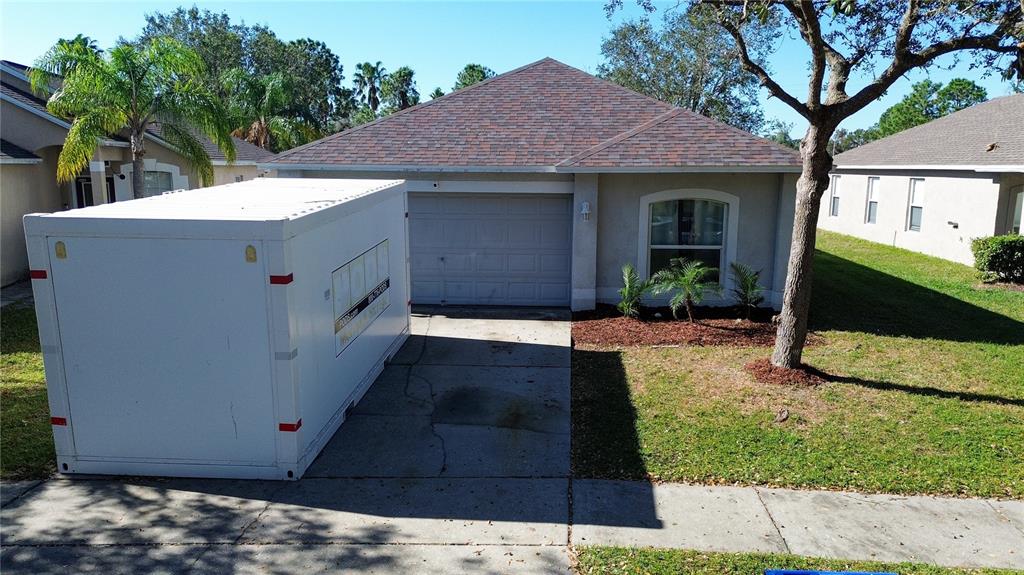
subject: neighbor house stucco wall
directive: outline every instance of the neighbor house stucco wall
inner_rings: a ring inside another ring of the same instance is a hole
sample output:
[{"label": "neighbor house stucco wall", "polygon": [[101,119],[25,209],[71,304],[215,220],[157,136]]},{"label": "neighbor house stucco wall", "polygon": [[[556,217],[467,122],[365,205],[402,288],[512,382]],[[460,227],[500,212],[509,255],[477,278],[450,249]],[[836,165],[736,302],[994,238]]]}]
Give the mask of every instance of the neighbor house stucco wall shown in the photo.
[{"label": "neighbor house stucco wall", "polygon": [[213,165],[214,177],[213,185],[218,185],[234,183],[241,177],[243,181],[248,181],[261,176],[268,176],[267,171],[259,168],[254,165],[247,165],[231,164],[217,165]]},{"label": "neighbor house stucco wall", "polygon": [[58,149],[52,147],[39,152],[42,162],[34,164],[0,164],[0,209],[2,236],[0,240],[0,251],[2,255],[0,262],[0,285],[7,285],[13,282],[27,277],[28,265],[22,217],[26,213],[59,211],[62,207],[62,198],[55,181],[56,160]]},{"label": "neighbor house stucco wall", "polygon": [[[723,192],[738,199],[736,213],[729,213],[729,218],[735,218],[736,232],[735,260],[761,271],[762,284],[771,288],[770,303],[780,305],[791,234],[793,207],[795,200],[795,175],[765,174],[601,174],[599,182],[599,197],[600,215],[597,237],[597,300],[611,304],[618,300],[617,292],[622,283],[621,268],[626,262],[640,267],[640,258],[645,257],[640,248],[642,198],[647,195],[672,190],[707,190]],[[727,303],[731,300],[726,292],[723,299],[711,298],[707,304]],[[722,276],[727,288],[729,284],[729,270],[723,270]]]},{"label": "neighbor house stucco wall", "polygon": [[[942,171],[898,170],[871,173],[863,171],[836,170],[839,195],[839,216],[830,215],[831,188],[824,193],[818,220],[818,227],[966,264],[972,265],[971,239],[996,234],[1000,199],[1000,181],[1005,175]],[[910,178],[920,178],[923,192],[923,209],[920,231],[909,230]],[[868,177],[877,177],[876,197],[878,202],[876,223],[866,223]]]}]

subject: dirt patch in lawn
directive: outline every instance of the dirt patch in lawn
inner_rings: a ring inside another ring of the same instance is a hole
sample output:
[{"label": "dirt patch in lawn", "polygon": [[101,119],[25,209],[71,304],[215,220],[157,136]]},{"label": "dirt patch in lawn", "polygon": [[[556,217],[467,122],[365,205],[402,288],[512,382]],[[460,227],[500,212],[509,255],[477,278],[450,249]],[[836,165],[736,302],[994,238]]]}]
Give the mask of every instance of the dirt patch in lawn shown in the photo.
[{"label": "dirt patch in lawn", "polygon": [[748,363],[743,367],[751,373],[756,381],[764,384],[783,385],[803,387],[815,387],[828,382],[827,375],[809,366],[803,366],[791,369],[773,365],[768,358],[761,358]]},{"label": "dirt patch in lawn", "polygon": [[572,328],[573,343],[613,346],[694,345],[703,346],[770,346],[774,344],[775,326],[770,322],[771,310],[758,310],[751,319],[737,319],[739,312],[731,308],[722,309],[704,308],[699,310],[697,321],[692,323],[684,319],[675,320],[667,309],[646,309],[639,319],[622,317],[614,307],[604,305],[593,311],[574,314]]}]

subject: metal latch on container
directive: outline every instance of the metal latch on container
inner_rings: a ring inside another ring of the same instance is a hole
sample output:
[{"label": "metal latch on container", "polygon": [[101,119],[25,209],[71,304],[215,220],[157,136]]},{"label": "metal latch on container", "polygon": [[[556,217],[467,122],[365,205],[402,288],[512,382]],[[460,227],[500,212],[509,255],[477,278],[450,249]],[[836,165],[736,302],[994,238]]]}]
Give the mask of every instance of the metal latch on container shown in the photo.
[{"label": "metal latch on container", "polygon": [[58,259],[66,259],[67,255],[67,251],[64,242],[58,241],[55,245],[55,254]]},{"label": "metal latch on container", "polygon": [[247,245],[245,249],[245,261],[249,263],[255,263],[257,260],[257,255],[256,248],[252,245]]}]

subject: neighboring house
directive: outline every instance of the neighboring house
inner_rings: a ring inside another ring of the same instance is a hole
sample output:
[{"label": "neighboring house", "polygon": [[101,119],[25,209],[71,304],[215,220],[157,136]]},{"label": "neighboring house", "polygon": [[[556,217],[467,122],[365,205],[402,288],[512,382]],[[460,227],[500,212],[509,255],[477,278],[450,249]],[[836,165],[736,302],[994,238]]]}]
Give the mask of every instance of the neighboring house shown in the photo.
[{"label": "neighboring house", "polygon": [[[48,212],[132,199],[131,182],[132,165],[129,141],[121,137],[111,137],[103,140],[88,168],[72,182],[59,185],[56,180],[56,162],[71,123],[46,112],[46,101],[31,92],[26,75],[27,67],[8,61],[0,61],[0,136],[5,151],[0,159],[0,205],[2,233],[0,240],[0,285],[5,285],[26,277],[28,272],[21,218],[25,213]],[[174,189],[189,189],[200,185],[198,175],[184,159],[154,131],[147,135],[146,159],[146,196]],[[201,138],[214,164],[214,184],[227,183],[260,176],[265,172],[256,163],[273,155],[269,152],[239,139],[235,140],[237,160],[229,165],[220,150],[205,138]]]},{"label": "neighboring house", "polygon": [[1024,93],[994,99],[837,155],[829,189],[824,194],[818,223],[819,227],[971,265],[973,261],[970,242],[973,238],[1020,232],[1024,183]]},{"label": "neighboring house", "polygon": [[[262,166],[278,170],[281,177],[400,178],[409,180],[410,256],[412,298],[415,303],[573,306],[574,310],[594,308],[595,302],[616,302],[623,263],[634,263],[645,277],[675,257],[697,258],[721,270],[722,284],[730,287],[729,263],[739,261],[760,269],[772,303],[780,306],[791,234],[799,158],[793,151],[748,133],[607,82],[548,58],[373,122],[279,154]],[[712,304],[730,302],[727,290],[725,297],[708,301]]]}]

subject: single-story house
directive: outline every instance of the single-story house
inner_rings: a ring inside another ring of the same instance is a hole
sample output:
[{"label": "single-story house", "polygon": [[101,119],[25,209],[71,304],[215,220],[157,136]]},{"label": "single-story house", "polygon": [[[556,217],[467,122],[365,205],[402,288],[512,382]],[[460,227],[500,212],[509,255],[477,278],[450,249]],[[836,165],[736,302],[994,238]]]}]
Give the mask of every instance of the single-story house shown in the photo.
[{"label": "single-story house", "polygon": [[[4,151],[0,159],[0,210],[2,217],[0,285],[6,285],[27,277],[28,269],[21,218],[27,213],[56,211],[131,199],[131,154],[128,139],[117,136],[103,140],[88,168],[72,182],[59,185],[56,180],[56,162],[70,125],[67,121],[48,113],[45,100],[32,93],[28,82],[26,66],[5,60],[0,62],[0,136]],[[146,151],[146,196],[174,189],[189,189],[200,186],[199,177],[186,160],[160,138],[158,130],[149,133]],[[227,183],[262,176],[265,172],[256,163],[272,156],[270,152],[236,138],[236,162],[229,163],[217,147],[207,139],[201,137],[214,165],[214,184]]]},{"label": "single-story house", "polygon": [[[795,152],[770,141],[613,84],[547,58],[370,123],[279,154],[261,166],[278,171],[279,177],[396,178],[407,179],[412,299],[414,303],[570,306],[578,311],[593,308],[596,302],[618,302],[622,265],[632,262],[645,277],[677,257],[695,258],[721,270],[720,282],[730,288],[729,263],[739,261],[759,269],[771,303],[780,306],[790,243],[799,159]],[[732,302],[727,288],[723,297],[707,301],[712,305]]]},{"label": "single-story house", "polygon": [[974,260],[970,245],[973,238],[1020,232],[1022,208],[1024,201],[1024,93],[991,100],[837,155],[829,189],[825,194],[818,222],[819,227],[971,265]]}]

